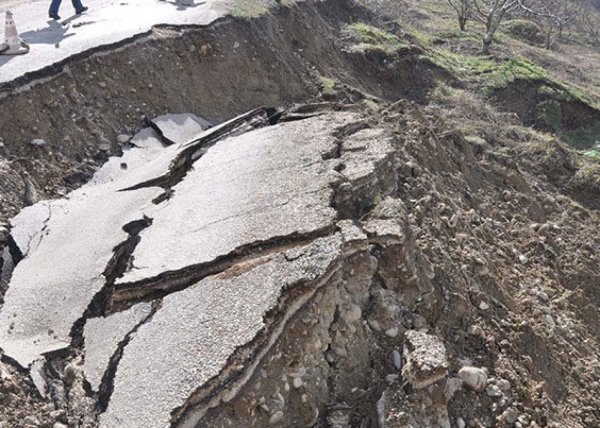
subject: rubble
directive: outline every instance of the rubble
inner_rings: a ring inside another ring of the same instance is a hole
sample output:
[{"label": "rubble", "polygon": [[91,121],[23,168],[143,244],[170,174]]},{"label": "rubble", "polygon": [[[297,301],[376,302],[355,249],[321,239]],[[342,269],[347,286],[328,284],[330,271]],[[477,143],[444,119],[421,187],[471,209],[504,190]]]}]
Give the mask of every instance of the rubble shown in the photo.
[{"label": "rubble", "polygon": [[442,342],[434,336],[418,331],[410,330],[405,333],[404,352],[404,356],[405,364],[402,369],[402,374],[413,387],[417,389],[425,388],[432,384],[446,378],[448,371],[448,362],[446,356],[446,349]]}]

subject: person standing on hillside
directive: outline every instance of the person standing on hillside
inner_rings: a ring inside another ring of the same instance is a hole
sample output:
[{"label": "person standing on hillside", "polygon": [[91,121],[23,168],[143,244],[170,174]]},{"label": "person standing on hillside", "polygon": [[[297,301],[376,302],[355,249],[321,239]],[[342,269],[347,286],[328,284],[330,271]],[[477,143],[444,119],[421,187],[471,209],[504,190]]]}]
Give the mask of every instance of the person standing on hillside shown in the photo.
[{"label": "person standing on hillside", "polygon": [[[49,17],[56,20],[60,19],[58,13],[62,0],[52,0],[49,11]],[[88,10],[88,8],[82,5],[81,0],[72,0],[73,7],[74,7],[77,15],[78,15]]]}]

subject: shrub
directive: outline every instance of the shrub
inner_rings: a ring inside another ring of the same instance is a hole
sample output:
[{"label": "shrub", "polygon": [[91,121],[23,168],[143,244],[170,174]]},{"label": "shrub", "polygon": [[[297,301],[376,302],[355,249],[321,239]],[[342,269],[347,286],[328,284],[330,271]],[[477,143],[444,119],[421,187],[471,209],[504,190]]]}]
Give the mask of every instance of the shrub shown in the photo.
[{"label": "shrub", "polygon": [[512,20],[507,22],[505,27],[507,32],[514,37],[521,40],[531,43],[538,43],[543,41],[543,36],[540,28],[535,22],[528,20],[520,19]]}]

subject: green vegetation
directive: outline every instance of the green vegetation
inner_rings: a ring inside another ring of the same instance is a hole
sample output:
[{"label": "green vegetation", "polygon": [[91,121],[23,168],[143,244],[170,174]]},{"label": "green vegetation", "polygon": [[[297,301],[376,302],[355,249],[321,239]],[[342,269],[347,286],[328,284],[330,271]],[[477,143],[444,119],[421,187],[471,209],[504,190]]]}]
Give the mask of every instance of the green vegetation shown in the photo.
[{"label": "green vegetation", "polygon": [[254,18],[268,13],[271,8],[278,5],[288,5],[293,4],[293,0],[235,0],[231,12],[232,16],[243,18]]},{"label": "green vegetation", "polygon": [[492,95],[496,89],[505,88],[511,83],[518,80],[545,81],[553,83],[549,77],[543,69],[525,60],[514,58],[500,63],[496,66],[493,72],[488,75],[481,85],[483,91],[487,96]]},{"label": "green vegetation", "polygon": [[358,44],[353,47],[358,51],[374,50],[379,50],[391,55],[395,53],[400,49],[408,45],[394,34],[389,33],[384,30],[367,24],[362,22],[355,22],[357,23],[348,24],[343,27],[342,32],[345,36],[354,39]]},{"label": "green vegetation", "polygon": [[319,85],[323,95],[330,96],[332,96],[336,94],[337,81],[334,79],[328,77],[320,76],[319,79]]}]

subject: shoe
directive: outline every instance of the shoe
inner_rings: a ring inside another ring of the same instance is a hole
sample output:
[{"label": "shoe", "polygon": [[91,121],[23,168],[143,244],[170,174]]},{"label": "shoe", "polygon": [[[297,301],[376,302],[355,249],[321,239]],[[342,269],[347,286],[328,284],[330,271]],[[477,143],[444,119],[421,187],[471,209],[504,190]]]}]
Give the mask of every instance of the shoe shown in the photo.
[{"label": "shoe", "polygon": [[58,14],[54,14],[50,13],[49,16],[50,18],[55,20],[59,20],[61,19],[59,15]]},{"label": "shoe", "polygon": [[84,7],[86,6],[83,7],[77,11],[76,12],[77,15],[79,15],[88,10],[88,7]]}]

